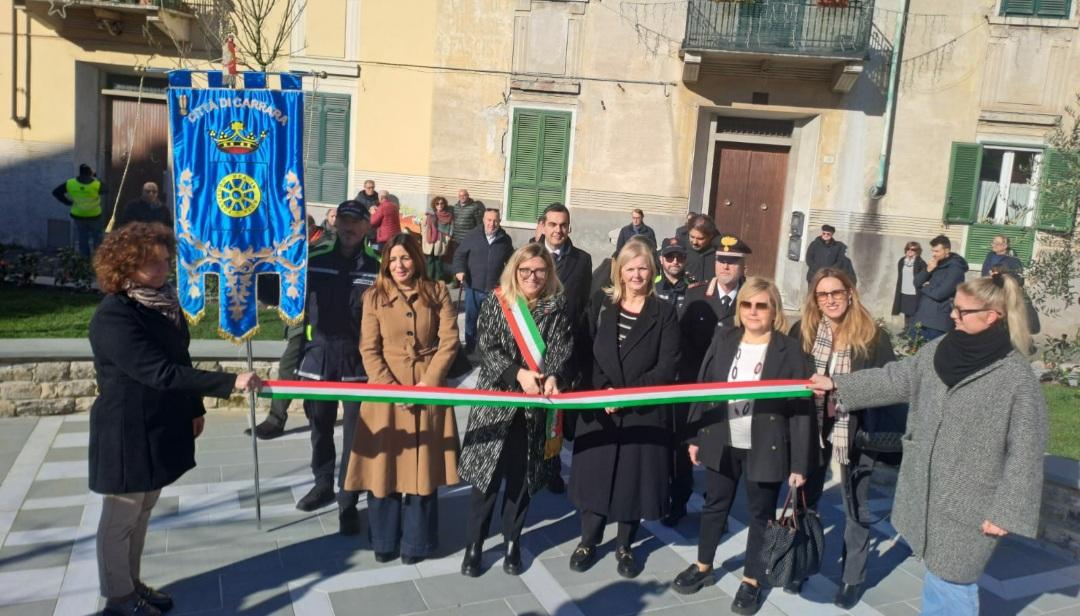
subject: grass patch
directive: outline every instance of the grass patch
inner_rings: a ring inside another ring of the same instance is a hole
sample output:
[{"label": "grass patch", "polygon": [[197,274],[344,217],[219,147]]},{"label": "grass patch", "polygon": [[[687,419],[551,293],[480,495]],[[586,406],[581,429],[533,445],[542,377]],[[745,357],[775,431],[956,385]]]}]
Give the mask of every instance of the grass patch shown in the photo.
[{"label": "grass patch", "polygon": [[[102,296],[94,292],[87,293],[57,288],[41,287],[22,288],[10,285],[0,285],[0,338],[87,338],[89,322]],[[259,313],[259,331],[255,334],[254,340],[282,340],[284,326],[274,309],[261,309]],[[217,303],[208,305],[205,315],[198,325],[191,328],[191,334],[193,339],[219,339]]]},{"label": "grass patch", "polygon": [[1050,427],[1050,436],[1048,453],[1068,458],[1080,460],[1080,388],[1069,387],[1053,384],[1044,385],[1044,391],[1048,404]]}]

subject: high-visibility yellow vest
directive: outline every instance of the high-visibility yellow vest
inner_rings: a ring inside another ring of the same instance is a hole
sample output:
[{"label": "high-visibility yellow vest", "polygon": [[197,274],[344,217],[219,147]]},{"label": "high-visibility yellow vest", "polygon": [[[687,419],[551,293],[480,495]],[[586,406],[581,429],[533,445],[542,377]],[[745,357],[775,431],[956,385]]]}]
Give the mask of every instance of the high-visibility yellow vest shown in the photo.
[{"label": "high-visibility yellow vest", "polygon": [[74,177],[66,181],[66,190],[68,197],[73,203],[71,207],[71,216],[79,218],[92,218],[100,216],[102,212],[100,194],[101,182],[95,179],[88,184],[83,184]]}]

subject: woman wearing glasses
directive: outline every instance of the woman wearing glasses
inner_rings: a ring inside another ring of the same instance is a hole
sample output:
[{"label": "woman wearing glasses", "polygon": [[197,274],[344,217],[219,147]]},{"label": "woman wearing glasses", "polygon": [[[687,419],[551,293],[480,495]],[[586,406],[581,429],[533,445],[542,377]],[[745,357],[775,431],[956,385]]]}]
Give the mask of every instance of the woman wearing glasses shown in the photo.
[{"label": "woman wearing glasses", "polygon": [[[593,565],[606,522],[619,522],[616,546],[617,573],[631,579],[641,571],[630,548],[641,520],[659,520],[669,508],[668,489],[672,437],[668,411],[663,405],[577,412],[569,494],[581,517],[581,540],[571,556],[570,568],[581,573]],[[656,272],[652,247],[635,238],[626,243],[612,264],[611,285],[590,312],[590,328],[594,338],[593,387],[597,389],[667,385],[674,382],[679,353],[679,330],[674,308],[655,297],[653,285]]]},{"label": "woman wearing glasses", "polygon": [[905,244],[904,256],[900,258],[897,264],[897,279],[894,294],[894,301],[891,313],[895,315],[904,314],[904,330],[910,329],[912,319],[917,309],[919,296],[918,289],[914,281],[916,277],[926,270],[927,264],[921,257],[922,251],[920,243],[915,241],[910,241]]},{"label": "woman wearing glasses", "polygon": [[1030,347],[1030,335],[1020,287],[1013,277],[1000,275],[967,281],[957,288],[951,314],[955,330],[923,347],[914,355],[888,365],[835,376],[814,375],[812,379],[816,393],[835,392],[836,400],[849,410],[906,402],[911,406],[891,521],[925,566],[921,613],[929,615],[974,616],[979,612],[977,580],[992,555],[999,538],[1011,532],[1034,537],[1037,530],[1042,486],[1043,459],[1048,433],[1046,402],[1041,388],[1024,354]]},{"label": "woman wearing glasses", "polygon": [[[808,507],[815,509],[822,493],[826,474],[832,462],[839,464],[845,516],[842,581],[833,603],[844,609],[850,609],[858,602],[861,586],[865,580],[870,534],[869,486],[877,454],[859,448],[854,438],[859,428],[871,432],[885,429],[877,425],[889,420],[898,420],[894,432],[903,432],[903,413],[901,409],[871,409],[850,413],[831,393],[814,399],[818,432],[816,440],[817,464],[807,479],[806,492]],[[802,312],[802,319],[791,329],[791,336],[798,339],[818,374],[829,376],[852,373],[868,368],[880,367],[895,360],[890,338],[861,303],[857,289],[845,272],[832,268],[824,268],[814,274]],[[785,592],[796,594],[800,592],[803,580],[798,580],[784,587]]]},{"label": "woman wearing glasses", "polygon": [[[749,529],[743,578],[730,609],[737,614],[755,614],[760,606],[760,582],[766,573],[762,553],[764,531],[769,521],[774,519],[779,495],[785,481],[794,487],[802,486],[813,465],[814,449],[811,406],[806,399],[766,399],[694,404],[689,421],[697,435],[690,440],[689,453],[693,463],[706,466],[705,504],[702,510],[697,561],[675,578],[673,589],[683,594],[692,594],[714,579],[713,561],[740,479],[744,479]],[[743,382],[764,380],[805,378],[812,371],[797,341],[782,333],[788,329],[777,287],[767,279],[751,276],[741,287],[736,298],[735,327],[718,330],[701,368],[700,382]]]},{"label": "woman wearing glasses", "polygon": [[[478,319],[480,370],[476,388],[484,390],[551,395],[568,386],[567,363],[572,350],[572,321],[565,311],[565,300],[552,257],[542,243],[530,243],[514,251],[502,273],[498,289],[483,303]],[[545,488],[560,470],[561,439],[549,430],[557,416],[540,408],[473,407],[463,442],[459,473],[461,478],[473,484],[467,532],[467,547],[461,569],[463,575],[475,577],[481,574],[481,556],[500,486],[505,482],[501,515],[506,551],[502,569],[511,576],[521,574],[520,536],[532,495]],[[543,346],[540,362],[531,366],[514,332],[513,324],[524,325],[515,329],[523,334],[534,326]],[[517,317],[530,319],[531,323],[519,323],[508,309],[515,305],[522,307]]]}]

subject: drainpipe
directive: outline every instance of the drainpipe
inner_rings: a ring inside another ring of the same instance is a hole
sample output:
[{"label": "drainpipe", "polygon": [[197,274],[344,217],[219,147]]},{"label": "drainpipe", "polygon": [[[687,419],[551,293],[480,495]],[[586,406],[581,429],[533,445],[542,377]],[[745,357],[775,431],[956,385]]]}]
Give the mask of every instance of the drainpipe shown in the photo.
[{"label": "drainpipe", "polygon": [[872,200],[878,200],[885,196],[887,190],[888,174],[896,109],[897,86],[899,77],[900,61],[902,54],[905,26],[911,0],[903,0],[903,7],[899,15],[894,36],[886,103],[882,146],[879,160],[876,184],[870,188],[869,195]]},{"label": "drainpipe", "polygon": [[13,4],[12,9],[12,62],[11,119],[21,128],[29,127],[29,112],[30,64],[29,53],[30,55],[29,23],[27,19],[26,52],[24,61],[25,69],[23,76],[26,86],[24,95],[26,104],[26,115],[20,116],[17,111],[19,94],[18,89],[19,65],[18,44],[18,17],[19,11]]}]

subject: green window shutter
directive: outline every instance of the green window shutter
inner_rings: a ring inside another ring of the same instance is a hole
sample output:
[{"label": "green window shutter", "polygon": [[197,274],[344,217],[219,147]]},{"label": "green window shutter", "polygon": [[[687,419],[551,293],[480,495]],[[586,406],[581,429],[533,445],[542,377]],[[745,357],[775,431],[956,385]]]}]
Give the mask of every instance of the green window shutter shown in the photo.
[{"label": "green window shutter", "polygon": [[564,201],[566,185],[570,135],[570,113],[523,109],[518,109],[514,112],[507,215],[509,220],[520,222],[534,222],[541,211],[551,203]]},{"label": "green window shutter", "polygon": [[349,95],[321,93],[307,93],[305,97],[305,125],[304,148],[306,199],[310,202],[336,204],[347,199],[349,134],[349,111],[350,99]]},{"label": "green window shutter", "polygon": [[969,227],[965,247],[964,256],[974,270],[980,269],[985,258],[991,250],[991,243],[995,235],[1003,235],[1009,238],[1010,246],[1022,263],[1026,266],[1031,260],[1033,253],[1036,232],[1033,228],[1014,225],[995,225],[975,224]]},{"label": "green window shutter", "polygon": [[975,222],[980,172],[983,150],[979,144],[953,142],[952,147],[948,185],[946,193],[944,212],[944,221],[951,223],[969,224]]},{"label": "green window shutter", "polygon": [[1057,150],[1049,149],[1044,152],[1042,163],[1042,177],[1036,213],[1036,227],[1041,230],[1060,232],[1068,232],[1072,230],[1074,222],[1080,182],[1077,178],[1075,172],[1070,173],[1070,167],[1080,166],[1075,164],[1070,165],[1069,155]]},{"label": "green window shutter", "polygon": [[1040,17],[1065,18],[1069,17],[1070,0],[1037,0],[1036,15]]},{"label": "green window shutter", "polygon": [[1003,15],[1034,15],[1036,8],[1036,0],[1002,0],[1001,7],[1001,11]]}]

